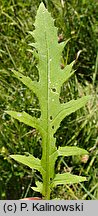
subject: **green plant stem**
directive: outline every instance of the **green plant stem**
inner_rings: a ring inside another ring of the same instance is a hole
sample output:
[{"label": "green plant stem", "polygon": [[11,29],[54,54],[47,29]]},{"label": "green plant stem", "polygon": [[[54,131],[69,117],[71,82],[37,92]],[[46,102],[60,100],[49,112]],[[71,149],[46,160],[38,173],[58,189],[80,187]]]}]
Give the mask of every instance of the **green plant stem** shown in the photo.
[{"label": "green plant stem", "polygon": [[[45,140],[43,140],[44,145],[43,146],[42,161],[44,161],[44,167],[45,173],[43,177],[43,187],[44,193],[43,191],[44,197],[45,200],[49,200],[50,198],[50,171],[49,156],[50,149],[49,144],[49,135],[48,133],[49,129],[47,126],[47,132],[45,138],[44,136]],[[46,139],[46,143],[45,141]]]},{"label": "green plant stem", "polygon": [[[50,166],[49,162],[50,148],[50,144],[51,146],[50,141],[50,136],[49,125],[48,127],[49,123],[47,126],[47,130],[46,137],[47,135],[46,139],[46,143],[45,147],[46,153],[45,151],[46,159],[45,157],[46,165],[46,169],[45,184],[45,200],[49,200],[50,198]],[[47,123],[49,120],[48,121],[49,112],[49,103],[47,100]],[[48,93],[49,94],[48,92],[49,84],[48,82],[47,91],[47,98],[49,98],[48,95],[49,97]],[[47,71],[49,69],[47,66]]]},{"label": "green plant stem", "polygon": [[45,200],[49,200],[50,198],[50,172],[49,159],[49,145],[48,140],[49,142],[49,136],[47,137],[46,150],[46,177],[45,181],[46,179],[45,186]]}]

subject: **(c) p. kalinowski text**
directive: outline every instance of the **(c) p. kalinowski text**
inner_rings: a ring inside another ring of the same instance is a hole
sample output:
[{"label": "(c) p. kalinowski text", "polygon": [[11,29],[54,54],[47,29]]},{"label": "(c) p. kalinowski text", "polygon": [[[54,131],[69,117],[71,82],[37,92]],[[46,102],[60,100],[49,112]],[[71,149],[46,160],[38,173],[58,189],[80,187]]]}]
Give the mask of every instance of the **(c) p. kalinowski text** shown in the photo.
[{"label": "(c) p. kalinowski text", "polygon": [[43,204],[43,205],[39,203],[33,203],[32,206],[32,210],[35,211],[80,211],[78,212],[83,211],[83,203],[79,204],[78,203],[61,205],[59,204],[55,205],[48,203]]}]

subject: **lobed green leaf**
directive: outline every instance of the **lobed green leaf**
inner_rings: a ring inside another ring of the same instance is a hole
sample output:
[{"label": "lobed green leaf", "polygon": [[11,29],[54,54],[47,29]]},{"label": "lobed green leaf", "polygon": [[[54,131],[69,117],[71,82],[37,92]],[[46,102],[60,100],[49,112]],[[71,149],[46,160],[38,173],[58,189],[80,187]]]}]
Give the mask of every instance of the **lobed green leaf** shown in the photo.
[{"label": "lobed green leaf", "polygon": [[59,147],[57,151],[59,156],[67,156],[80,155],[85,155],[89,153],[84,149],[77,147],[73,146],[75,147],[71,146],[73,147],[67,146],[65,147]]},{"label": "lobed green leaf", "polygon": [[35,25],[35,30],[31,34],[34,38],[35,43],[29,44],[34,48],[35,56],[37,56],[38,61],[39,81],[37,82],[32,81],[27,75],[27,77],[20,73],[14,70],[13,71],[16,77],[32,91],[36,94],[37,98],[38,98],[41,111],[41,115],[38,119],[29,115],[25,112],[20,113],[22,112],[6,111],[7,113],[16,119],[26,124],[39,130],[42,136],[42,156],[41,160],[30,155],[28,156],[14,155],[10,156],[17,161],[22,163],[28,166],[33,169],[36,169],[41,172],[43,180],[43,186],[38,181],[36,189],[35,187],[32,188],[40,192],[44,195],[46,199],[49,199],[50,195],[50,179],[53,179],[51,184],[51,186],[55,186],[59,184],[71,184],[86,180],[86,178],[84,177],[72,175],[68,173],[60,174],[55,175],[55,179],[54,176],[55,162],[58,156],[68,156],[82,154],[87,154],[87,151],[76,147],[59,147],[58,150],[55,144],[56,140],[54,134],[60,125],[61,121],[67,116],[81,108],[86,104],[90,97],[89,96],[85,96],[76,100],[72,100],[64,104],[60,104],[60,94],[63,83],[67,81],[74,73],[73,69],[74,61],[68,65],[63,69],[61,69],[61,60],[62,52],[64,48],[64,42],[58,43],[57,29],[54,25],[54,21],[51,16],[48,12],[43,3],[41,3],[39,7],[34,25]]},{"label": "lobed green leaf", "polygon": [[33,80],[29,77],[27,76],[25,76],[21,73],[15,70],[13,70],[11,71],[15,74],[16,78],[17,78],[25,85],[31,90],[34,92],[32,93],[38,94],[39,83],[35,81],[31,81]]},{"label": "lobed green leaf", "polygon": [[30,188],[34,190],[34,191],[42,193],[43,185],[41,182],[37,181],[36,182],[36,187],[32,187]]},{"label": "lobed green leaf", "polygon": [[42,127],[40,123],[40,120],[37,118],[33,117],[27,113],[26,112],[22,112],[10,111],[4,111],[12,117],[16,119],[21,122],[25,123],[27,125],[37,129],[40,131],[42,131]]},{"label": "lobed green leaf", "polygon": [[56,174],[56,175],[51,184],[52,184],[53,187],[58,185],[65,184],[70,184],[82,182],[87,180],[86,177],[79,176],[68,173],[63,173],[65,174]]},{"label": "lobed green leaf", "polygon": [[15,155],[10,155],[10,157],[18,162],[19,162],[29,167],[29,168],[38,170],[41,174],[44,174],[45,171],[43,170],[41,164],[41,160],[37,158],[36,158],[30,154],[28,156],[22,155],[17,155],[19,154]]},{"label": "lobed green leaf", "polygon": [[58,111],[57,115],[55,111],[55,116],[53,121],[51,123],[51,127],[55,126],[54,127],[54,133],[58,128],[59,126],[61,121],[67,116],[71,114],[81,108],[87,103],[90,98],[90,96],[83,96],[83,97],[76,100],[72,100],[64,104],[60,104],[57,109]]}]

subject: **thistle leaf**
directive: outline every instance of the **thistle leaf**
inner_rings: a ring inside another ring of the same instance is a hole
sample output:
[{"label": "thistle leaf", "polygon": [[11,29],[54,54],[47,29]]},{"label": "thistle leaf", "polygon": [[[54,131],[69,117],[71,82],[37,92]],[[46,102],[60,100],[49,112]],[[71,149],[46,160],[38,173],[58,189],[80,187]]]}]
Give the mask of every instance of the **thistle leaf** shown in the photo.
[{"label": "thistle leaf", "polygon": [[[60,85],[63,86],[61,85],[65,82],[74,74],[75,70],[72,69],[73,65],[74,65],[75,61],[74,61],[68,65],[65,65],[67,66],[63,69],[63,73],[61,73],[61,77],[62,77],[59,81]],[[62,44],[62,43],[61,42],[61,44]]]},{"label": "thistle leaf", "polygon": [[17,71],[13,70],[12,71],[17,78],[31,90],[34,92],[32,93],[38,94],[37,88],[38,90],[39,87],[39,83],[35,81],[32,81],[30,77],[26,76],[25,76],[21,73]]},{"label": "thistle leaf", "polygon": [[79,177],[68,173],[62,174],[57,174],[56,177],[54,173],[55,167],[55,162],[58,156],[67,156],[87,153],[86,151],[78,148],[59,147],[57,151],[56,141],[54,134],[60,125],[61,121],[67,116],[76,111],[85,105],[89,99],[89,96],[85,96],[76,100],[72,100],[64,104],[60,104],[60,94],[63,83],[67,81],[74,73],[73,68],[74,61],[68,65],[63,69],[60,68],[62,52],[64,48],[64,42],[58,43],[57,29],[54,25],[54,21],[49,13],[45,7],[43,3],[41,3],[38,9],[36,18],[35,23],[35,30],[31,33],[34,38],[35,43],[31,44],[37,54],[39,78],[38,82],[33,81],[28,77],[25,76],[19,72],[13,70],[13,72],[17,78],[23,82],[29,89],[35,93],[39,101],[40,108],[41,114],[40,118],[36,118],[31,116],[25,112],[19,113],[21,112],[7,111],[7,113],[21,122],[26,124],[39,130],[41,134],[42,138],[42,156],[41,160],[37,159],[30,155],[29,157],[17,155],[11,157],[16,160],[32,168],[36,169],[41,172],[43,179],[43,185],[38,183],[37,187],[37,191],[41,191],[47,200],[50,196],[50,179],[55,179],[52,181],[52,185],[71,183],[76,183],[81,181],[85,181],[87,179],[84,177]]},{"label": "thistle leaf", "polygon": [[30,188],[34,190],[34,191],[42,193],[43,184],[41,182],[37,181],[36,182],[36,187],[32,187]]},{"label": "thistle leaf", "polygon": [[[54,132],[54,134],[60,125],[60,122],[67,116],[81,108],[85,105],[90,98],[90,96],[85,96],[76,100],[72,100],[64,104],[62,104],[58,105],[57,110],[55,110],[55,114],[53,113],[52,112],[52,116],[54,116],[54,118],[52,122],[51,123],[51,127],[53,128]],[[56,104],[57,106],[57,103]]]},{"label": "thistle leaf", "polygon": [[29,167],[29,168],[38,170],[41,174],[45,174],[43,173],[45,172],[42,168],[40,159],[36,158],[30,154],[28,156],[22,155],[17,155],[19,154],[15,155],[10,155],[10,157],[18,162],[19,162]]},{"label": "thistle leaf", "polygon": [[42,129],[41,123],[39,119],[39,118],[32,117],[32,116],[25,112],[21,112],[11,111],[4,111],[12,117],[18,120],[19,121],[24,123],[29,126],[33,127],[37,129],[41,132],[43,132]]},{"label": "thistle leaf", "polygon": [[58,150],[58,155],[61,156],[67,156],[80,155],[84,155],[89,153],[84,149],[77,147],[75,147],[71,146],[73,147],[67,146],[65,147],[59,147]]},{"label": "thistle leaf", "polygon": [[81,176],[74,175],[69,173],[65,173],[63,174],[56,174],[56,175],[51,184],[52,184],[52,187],[54,187],[58,185],[65,184],[70,184],[77,183],[81,182],[86,181],[86,178]]}]

